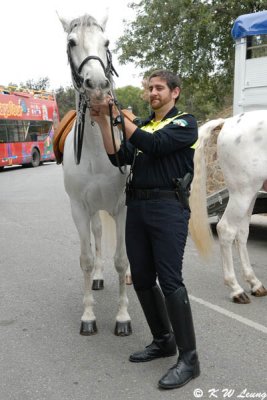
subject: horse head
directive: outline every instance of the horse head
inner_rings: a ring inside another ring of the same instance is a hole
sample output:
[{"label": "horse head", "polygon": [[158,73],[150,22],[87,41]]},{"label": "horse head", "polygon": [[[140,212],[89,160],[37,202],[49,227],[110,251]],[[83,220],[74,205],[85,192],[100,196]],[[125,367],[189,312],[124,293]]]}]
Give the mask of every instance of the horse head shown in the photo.
[{"label": "horse head", "polygon": [[84,15],[83,17],[77,18],[71,21],[67,21],[60,16],[60,20],[67,35],[67,52],[72,74],[73,83],[76,90],[82,93],[87,93],[88,97],[99,99],[103,98],[111,89],[112,75],[115,71],[111,60],[111,54],[108,48],[109,42],[104,33],[107,18],[104,19],[102,23],[98,23],[92,16]]}]

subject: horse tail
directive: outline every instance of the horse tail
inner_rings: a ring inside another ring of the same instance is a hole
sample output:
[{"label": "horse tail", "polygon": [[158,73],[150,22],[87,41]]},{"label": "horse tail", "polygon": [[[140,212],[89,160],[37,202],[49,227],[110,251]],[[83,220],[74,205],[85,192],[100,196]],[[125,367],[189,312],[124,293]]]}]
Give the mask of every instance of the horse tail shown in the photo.
[{"label": "horse tail", "polygon": [[206,258],[211,254],[213,239],[208,221],[207,204],[206,181],[206,168],[204,148],[213,130],[224,123],[224,119],[219,119],[210,121],[199,128],[199,137],[194,157],[194,178],[192,182],[189,201],[191,210],[191,217],[189,223],[189,231],[200,255]]}]

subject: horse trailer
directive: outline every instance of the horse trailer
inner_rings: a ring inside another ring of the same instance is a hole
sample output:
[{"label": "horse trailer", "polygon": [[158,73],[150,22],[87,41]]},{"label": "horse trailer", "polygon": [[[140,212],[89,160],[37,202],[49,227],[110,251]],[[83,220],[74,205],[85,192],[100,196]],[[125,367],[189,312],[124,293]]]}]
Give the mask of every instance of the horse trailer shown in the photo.
[{"label": "horse trailer", "polygon": [[234,85],[233,115],[248,111],[267,109],[267,10],[255,13],[243,15],[237,18],[232,29],[232,35],[235,41],[235,62]]}]

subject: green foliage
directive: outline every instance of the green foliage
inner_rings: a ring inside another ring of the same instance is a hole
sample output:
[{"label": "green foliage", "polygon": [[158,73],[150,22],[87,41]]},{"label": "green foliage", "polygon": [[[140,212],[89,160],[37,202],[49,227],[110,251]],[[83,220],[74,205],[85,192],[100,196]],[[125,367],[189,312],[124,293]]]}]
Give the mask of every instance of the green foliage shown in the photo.
[{"label": "green foliage", "polygon": [[43,77],[45,78],[41,78],[37,80],[35,80],[31,79],[26,81],[25,84],[21,84],[21,86],[23,86],[33,90],[47,90],[47,89],[49,86],[50,82],[48,77]]},{"label": "green foliage", "polygon": [[149,106],[147,102],[143,100],[143,90],[137,87],[130,86],[126,86],[121,88],[116,89],[116,95],[119,102],[121,104],[122,108],[126,108],[130,107],[135,115],[142,118],[146,118],[148,116],[149,112]]},{"label": "green foliage", "polygon": [[234,42],[231,36],[231,29],[236,18],[240,15],[266,9],[267,5],[267,0],[179,0],[142,0],[137,4],[133,3],[129,6],[136,10],[136,19],[127,25],[124,35],[117,41],[117,49],[121,63],[133,62],[145,70],[164,68],[180,74],[183,81],[183,93],[181,106],[186,106],[188,111],[192,112],[199,118],[205,118],[217,108],[222,107],[226,94],[232,93],[233,87],[234,59]]},{"label": "green foliage", "polygon": [[32,90],[44,90],[44,91],[48,89],[50,82],[48,77],[44,77],[37,80],[32,79],[28,80],[25,82],[20,82],[19,86],[17,83],[10,82],[8,86],[11,87],[19,89],[17,90],[27,89],[25,88]]},{"label": "green foliage", "polygon": [[61,87],[57,89],[56,89],[55,93],[58,106],[59,110],[60,118],[62,118],[69,110],[74,109],[76,108],[75,103],[75,90],[71,87],[67,87],[65,88]]}]

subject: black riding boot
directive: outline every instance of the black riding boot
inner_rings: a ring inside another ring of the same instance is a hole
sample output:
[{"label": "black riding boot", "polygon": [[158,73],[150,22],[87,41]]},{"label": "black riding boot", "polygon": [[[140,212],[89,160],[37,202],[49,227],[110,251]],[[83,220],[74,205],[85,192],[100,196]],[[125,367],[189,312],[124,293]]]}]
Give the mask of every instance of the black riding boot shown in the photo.
[{"label": "black riding boot", "polygon": [[132,362],[143,362],[150,361],[157,358],[172,356],[176,354],[177,350],[175,339],[171,327],[163,295],[159,287],[157,285],[152,288],[145,290],[140,290],[136,291],[138,297],[153,337],[153,342],[142,351],[136,352],[130,355],[129,360]]},{"label": "black riding boot", "polygon": [[166,304],[179,352],[179,356],[176,364],[163,376],[159,382],[159,387],[165,389],[171,389],[180,387],[184,385],[192,379],[200,375],[200,369],[196,347],[196,343],[191,309],[186,289],[185,287],[181,287],[166,298]]}]

